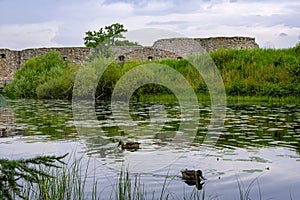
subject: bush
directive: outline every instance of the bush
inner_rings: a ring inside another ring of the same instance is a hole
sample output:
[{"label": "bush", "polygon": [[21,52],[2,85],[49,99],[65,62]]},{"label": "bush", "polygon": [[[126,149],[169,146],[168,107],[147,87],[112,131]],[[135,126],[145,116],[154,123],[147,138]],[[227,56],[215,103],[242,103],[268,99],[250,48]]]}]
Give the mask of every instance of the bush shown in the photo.
[{"label": "bush", "polygon": [[272,84],[270,85],[269,85],[265,87],[264,88],[262,94],[263,92],[263,95],[278,97],[281,97],[287,95],[287,93],[281,85],[277,84]]},{"label": "bush", "polygon": [[43,99],[71,99],[74,82],[78,68],[75,64],[69,63],[68,62],[67,67],[67,68],[63,70],[62,74],[59,77],[55,76],[37,87],[36,90],[37,97]]},{"label": "bush", "polygon": [[233,96],[237,95],[242,96],[247,94],[247,90],[245,86],[241,81],[238,80],[234,82],[231,87],[228,87],[227,92],[228,94]]},{"label": "bush", "polygon": [[12,93],[17,97],[22,98],[61,98],[66,95],[61,95],[62,91],[72,86],[72,83],[75,76],[71,71],[76,71],[74,65],[67,61],[64,61],[60,53],[55,51],[50,51],[43,55],[32,58],[26,61],[22,66],[16,73],[14,77],[14,81],[5,88],[6,91]]},{"label": "bush", "polygon": [[59,52],[49,52],[44,55],[35,57],[28,60],[24,63],[20,69],[16,72],[14,77],[14,81],[5,88],[7,90],[13,93],[18,97],[27,98],[32,98],[36,97],[36,88],[41,84],[42,84],[54,76],[60,76],[63,71],[59,69],[64,66],[64,62]]}]

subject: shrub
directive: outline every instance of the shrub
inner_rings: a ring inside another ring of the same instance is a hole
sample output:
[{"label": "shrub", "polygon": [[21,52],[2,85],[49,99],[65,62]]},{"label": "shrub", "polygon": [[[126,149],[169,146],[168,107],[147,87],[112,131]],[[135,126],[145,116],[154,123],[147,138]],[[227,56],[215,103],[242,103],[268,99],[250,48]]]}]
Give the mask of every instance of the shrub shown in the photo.
[{"label": "shrub", "polygon": [[45,84],[47,81],[61,77],[64,75],[64,71],[68,66],[68,62],[64,61],[60,53],[54,51],[50,51],[43,55],[32,58],[26,61],[22,66],[16,73],[14,77],[14,81],[5,88],[6,90],[15,94],[15,96],[23,98],[33,98],[38,97],[37,92],[37,88],[41,87],[41,85]]},{"label": "shrub", "polygon": [[284,88],[279,84],[272,84],[265,86],[262,91],[263,95],[271,96],[280,97],[285,96],[287,93],[285,89],[284,91]]}]

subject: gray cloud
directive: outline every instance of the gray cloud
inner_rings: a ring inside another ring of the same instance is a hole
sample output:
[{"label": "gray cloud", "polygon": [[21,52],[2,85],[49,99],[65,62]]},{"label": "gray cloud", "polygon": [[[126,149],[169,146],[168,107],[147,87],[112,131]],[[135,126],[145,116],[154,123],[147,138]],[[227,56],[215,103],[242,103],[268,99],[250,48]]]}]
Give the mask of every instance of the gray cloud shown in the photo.
[{"label": "gray cloud", "polygon": [[279,34],[280,37],[285,37],[289,35],[287,34],[282,32],[282,33]]},{"label": "gray cloud", "polygon": [[[0,22],[0,47],[19,48],[30,46],[30,44],[44,46],[56,45],[73,46],[83,45],[83,40],[84,32],[88,30],[98,30],[99,28],[116,22],[123,23],[127,29],[131,30],[141,28],[157,27],[158,28],[170,28],[175,31],[187,34],[186,36],[200,35],[205,32],[206,35],[220,34],[228,35],[235,34],[241,34],[250,35],[257,38],[263,44],[269,41],[278,46],[290,45],[297,37],[300,41],[299,35],[300,25],[300,4],[299,0],[292,0],[285,2],[278,0],[202,0],[100,0],[66,0],[62,1],[44,0],[29,0],[25,1],[21,0],[0,0]],[[281,33],[288,34],[284,37],[278,37]]]},{"label": "gray cloud", "polygon": [[25,1],[19,0],[11,1],[13,0],[4,0],[0,2],[0,15],[1,19],[6,19],[0,21],[0,25],[3,24],[20,24],[39,23],[47,21],[54,21],[77,20],[87,20],[92,19],[98,15],[97,10],[102,5],[96,2],[98,1],[93,1],[89,0],[84,3],[78,0],[70,1],[72,0],[60,1],[42,0],[44,1],[36,0],[29,0]]}]

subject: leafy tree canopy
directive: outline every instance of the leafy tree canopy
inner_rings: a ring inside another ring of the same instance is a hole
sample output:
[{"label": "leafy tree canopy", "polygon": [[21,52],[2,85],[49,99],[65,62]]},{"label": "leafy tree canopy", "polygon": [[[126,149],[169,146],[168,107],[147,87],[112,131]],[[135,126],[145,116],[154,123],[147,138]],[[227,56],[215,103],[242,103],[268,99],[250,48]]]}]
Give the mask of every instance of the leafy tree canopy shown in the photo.
[{"label": "leafy tree canopy", "polygon": [[84,37],[84,44],[88,47],[95,47],[104,42],[107,43],[112,46],[135,46],[140,45],[136,42],[132,42],[127,40],[118,40],[120,39],[124,39],[124,36],[121,34],[128,31],[125,29],[123,24],[115,23],[114,24],[107,26],[106,25],[103,29],[102,27],[97,31],[87,31],[86,33],[86,37]]}]

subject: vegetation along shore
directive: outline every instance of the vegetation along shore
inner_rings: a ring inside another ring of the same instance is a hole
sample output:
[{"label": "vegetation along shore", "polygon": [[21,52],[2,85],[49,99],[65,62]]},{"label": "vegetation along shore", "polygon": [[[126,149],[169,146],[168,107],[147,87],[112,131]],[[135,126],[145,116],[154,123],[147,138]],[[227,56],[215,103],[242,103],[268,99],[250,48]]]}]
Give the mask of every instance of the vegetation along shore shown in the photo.
[{"label": "vegetation along shore", "polygon": [[[226,49],[221,49],[211,52],[210,55],[220,72],[224,83],[227,95],[231,97],[234,96],[242,97],[247,96],[259,98],[267,96],[269,97],[286,98],[287,96],[300,97],[300,46],[299,44],[292,48],[284,49],[244,49],[240,50]],[[19,70],[15,74],[14,81],[5,87],[4,93],[11,97],[22,98],[57,99],[71,99],[72,95],[75,78],[80,68],[82,67],[64,59],[59,52],[52,51],[40,56],[35,57],[27,60]],[[189,82],[198,95],[203,96],[210,94],[204,81],[195,68],[185,59],[165,59],[163,60],[143,61],[131,60],[121,63],[117,61],[112,62],[101,77],[95,95],[99,99],[109,99],[116,83],[125,73],[137,66],[151,63],[155,63],[167,65],[181,73]],[[133,98],[142,98],[150,95],[167,95],[171,94],[171,90],[161,85],[149,84],[138,89],[134,94]],[[85,85],[88,90],[97,78],[95,74],[99,67],[104,60],[96,57],[93,62],[89,62],[85,68],[81,73],[87,77]]]}]

